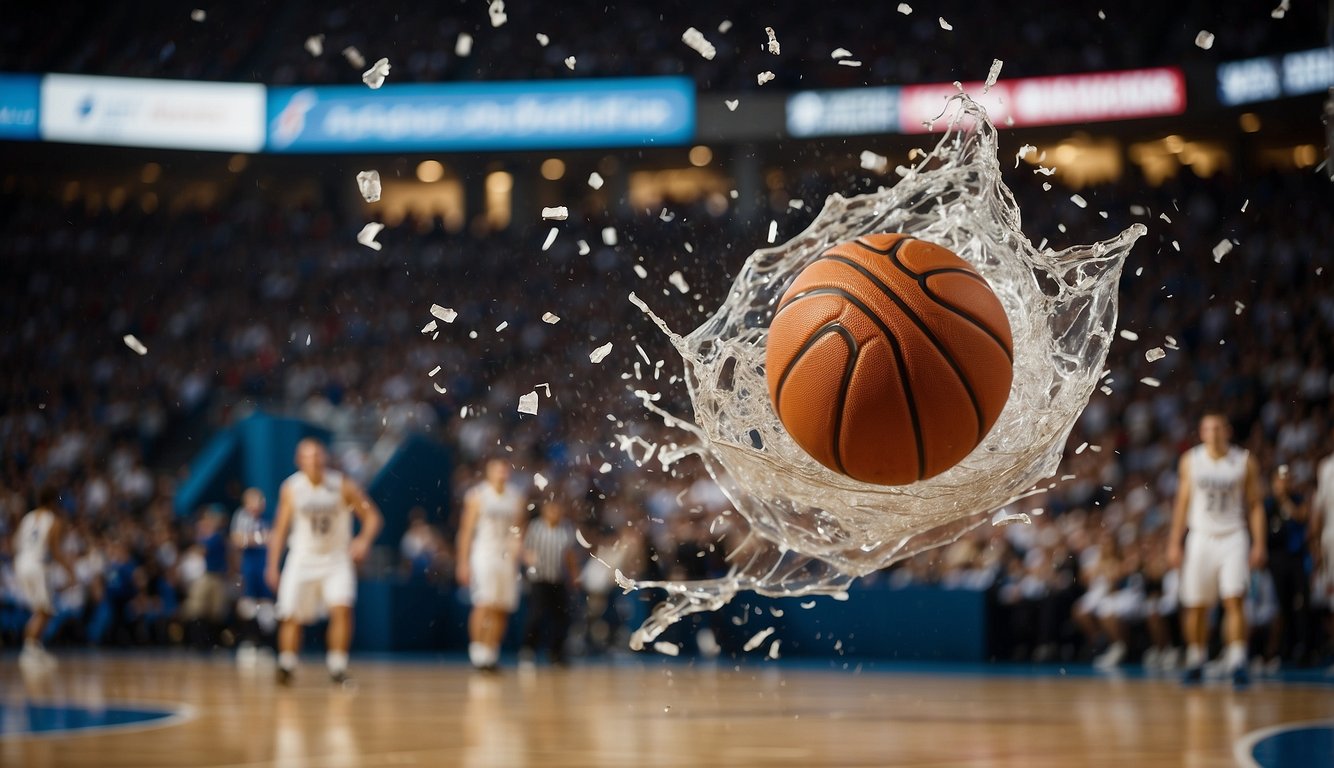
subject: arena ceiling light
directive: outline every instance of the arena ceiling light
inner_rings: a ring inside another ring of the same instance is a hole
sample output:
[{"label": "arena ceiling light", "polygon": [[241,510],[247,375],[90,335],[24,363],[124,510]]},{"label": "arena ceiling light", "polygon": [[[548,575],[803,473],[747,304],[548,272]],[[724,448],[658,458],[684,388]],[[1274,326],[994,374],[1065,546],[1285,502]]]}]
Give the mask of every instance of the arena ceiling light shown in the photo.
[{"label": "arena ceiling light", "polygon": [[419,181],[426,183],[432,183],[440,181],[444,174],[444,166],[439,161],[433,160],[425,160],[418,164],[416,171],[416,175]]}]

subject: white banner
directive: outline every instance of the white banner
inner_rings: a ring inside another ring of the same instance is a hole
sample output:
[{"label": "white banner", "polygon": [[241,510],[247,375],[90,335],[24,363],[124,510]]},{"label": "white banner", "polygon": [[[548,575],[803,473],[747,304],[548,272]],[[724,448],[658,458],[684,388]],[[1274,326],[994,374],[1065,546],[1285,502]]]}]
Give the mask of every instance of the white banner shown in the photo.
[{"label": "white banner", "polygon": [[42,79],[41,91],[40,132],[44,140],[107,145],[245,152],[260,151],[265,140],[265,88],[258,84],[221,83],[99,77],[50,74]]}]

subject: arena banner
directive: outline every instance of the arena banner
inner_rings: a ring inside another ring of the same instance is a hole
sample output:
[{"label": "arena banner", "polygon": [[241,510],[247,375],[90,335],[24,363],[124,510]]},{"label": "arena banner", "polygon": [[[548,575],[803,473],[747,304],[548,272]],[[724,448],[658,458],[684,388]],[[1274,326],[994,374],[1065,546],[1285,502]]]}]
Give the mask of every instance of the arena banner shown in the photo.
[{"label": "arena banner", "polygon": [[681,144],[692,139],[696,127],[694,82],[684,77],[587,79],[554,82],[386,85],[375,92],[361,86],[270,88],[267,111],[269,151],[278,152],[330,152],[509,150]]},{"label": "arena banner", "polygon": [[43,140],[105,145],[243,152],[259,151],[263,145],[265,88],[258,84],[199,82],[50,74],[41,81],[40,135]]},{"label": "arena banner", "polygon": [[[983,82],[962,83],[962,88],[987,109],[990,118],[999,128],[1090,123],[1182,114],[1186,107],[1185,79],[1180,69],[1168,67],[1146,69],[1002,80],[983,93]],[[899,130],[904,133],[923,133],[931,130],[926,126],[941,114],[949,97],[959,92],[955,84],[906,85],[900,89]],[[936,122],[935,131],[944,126]]]},{"label": "arena banner", "polygon": [[1224,107],[1320,92],[1334,86],[1334,48],[1327,47],[1275,56],[1263,57],[1224,63],[1217,68],[1217,92],[1219,101]]},{"label": "arena banner", "polygon": [[40,77],[35,75],[6,74],[0,72],[0,139],[35,140],[39,138],[38,119],[40,92]]},{"label": "arena banner", "polygon": [[788,135],[800,138],[839,135],[853,135],[897,132],[899,124],[899,89],[894,87],[870,87],[833,90],[802,91],[788,97],[786,105],[786,122]]}]

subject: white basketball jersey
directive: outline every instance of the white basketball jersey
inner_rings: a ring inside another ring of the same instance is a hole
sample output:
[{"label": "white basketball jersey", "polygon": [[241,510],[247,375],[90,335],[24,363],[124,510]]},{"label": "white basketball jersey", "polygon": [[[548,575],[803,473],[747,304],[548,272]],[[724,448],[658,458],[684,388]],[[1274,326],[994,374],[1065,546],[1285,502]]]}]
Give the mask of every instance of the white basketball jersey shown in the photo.
[{"label": "white basketball jersey", "polygon": [[29,512],[20,521],[15,538],[15,566],[21,568],[39,566],[47,562],[50,551],[49,535],[55,521],[55,513],[46,509],[37,509]]},{"label": "white basketball jersey", "polygon": [[499,493],[488,483],[480,483],[469,492],[478,501],[478,513],[472,551],[481,557],[498,557],[508,555],[511,541],[518,534],[514,529],[523,506],[523,496],[509,486]]},{"label": "white basketball jersey", "polygon": [[[1322,539],[1327,548],[1334,547],[1334,454],[1323,459],[1318,466],[1316,475],[1317,481],[1314,502],[1314,511],[1317,515],[1321,515],[1323,520]],[[1334,569],[1334,562],[1329,566]]]},{"label": "white basketball jersey", "polygon": [[325,469],[321,483],[315,485],[303,472],[297,472],[284,481],[284,487],[291,502],[293,515],[291,536],[289,545],[293,556],[320,556],[347,552],[352,538],[352,512],[343,499],[343,475],[338,472]]},{"label": "white basketball jersey", "polygon": [[1188,517],[1188,529],[1214,535],[1226,534],[1246,529],[1245,491],[1249,454],[1246,450],[1233,446],[1222,458],[1212,459],[1204,445],[1198,445],[1187,453],[1190,490]]}]

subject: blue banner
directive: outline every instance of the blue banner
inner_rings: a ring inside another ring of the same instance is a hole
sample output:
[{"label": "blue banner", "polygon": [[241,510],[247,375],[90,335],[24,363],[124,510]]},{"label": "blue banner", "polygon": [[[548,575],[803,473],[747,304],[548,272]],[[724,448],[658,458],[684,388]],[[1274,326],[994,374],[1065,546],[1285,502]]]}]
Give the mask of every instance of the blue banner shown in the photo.
[{"label": "blue banner", "polygon": [[0,139],[36,140],[39,135],[38,108],[40,97],[40,76],[32,75],[0,74]]},{"label": "blue banner", "polygon": [[897,133],[899,128],[900,98],[899,89],[894,87],[869,87],[849,89],[799,92],[788,97],[786,111],[788,134],[802,138],[819,136]]},{"label": "blue banner", "polygon": [[693,82],[687,78],[665,77],[628,79],[590,79],[554,82],[386,85],[378,91],[359,86],[269,88],[267,112],[267,150],[275,152],[434,151],[547,149],[686,143],[695,135],[695,98]]},{"label": "blue banner", "polygon": [[1334,86],[1334,48],[1326,47],[1282,55],[1257,58],[1220,64],[1217,70],[1218,96],[1220,103],[1230,106],[1320,92]]}]

